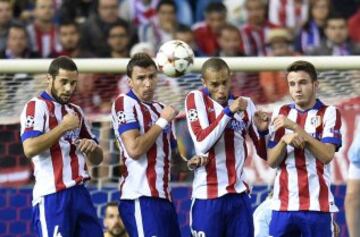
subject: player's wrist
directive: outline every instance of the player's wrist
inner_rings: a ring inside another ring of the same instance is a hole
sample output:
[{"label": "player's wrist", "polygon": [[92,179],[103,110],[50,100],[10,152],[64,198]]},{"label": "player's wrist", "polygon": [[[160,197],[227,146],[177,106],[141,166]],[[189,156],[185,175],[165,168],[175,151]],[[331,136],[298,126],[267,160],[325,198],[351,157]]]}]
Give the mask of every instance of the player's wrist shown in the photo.
[{"label": "player's wrist", "polygon": [[227,116],[232,117],[234,116],[234,112],[232,111],[230,107],[229,108],[228,106],[224,108],[224,112]]},{"label": "player's wrist", "polygon": [[160,119],[159,117],[155,124],[161,128],[161,129],[165,129],[168,125],[169,124],[168,120],[167,120],[164,118],[160,117]]}]

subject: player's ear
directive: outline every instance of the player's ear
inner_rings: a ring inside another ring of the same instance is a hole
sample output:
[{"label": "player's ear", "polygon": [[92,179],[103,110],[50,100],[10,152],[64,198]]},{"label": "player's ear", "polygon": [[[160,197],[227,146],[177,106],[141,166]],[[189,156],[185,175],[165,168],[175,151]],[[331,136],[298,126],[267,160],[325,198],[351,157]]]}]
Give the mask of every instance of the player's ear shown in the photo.
[{"label": "player's ear", "polygon": [[202,76],[201,80],[204,87],[206,87],[206,82],[204,78]]},{"label": "player's ear", "polygon": [[103,221],[103,226],[107,229],[108,226],[107,225],[106,218],[104,218]]},{"label": "player's ear", "polygon": [[52,83],[53,77],[52,75],[48,74],[47,75],[47,79],[49,83]]},{"label": "player's ear", "polygon": [[318,89],[319,87],[319,81],[317,80],[315,81],[314,82],[315,88]]},{"label": "player's ear", "polygon": [[132,85],[133,82],[131,78],[129,77],[127,77],[127,81],[130,88],[132,89],[133,87],[133,83]]}]

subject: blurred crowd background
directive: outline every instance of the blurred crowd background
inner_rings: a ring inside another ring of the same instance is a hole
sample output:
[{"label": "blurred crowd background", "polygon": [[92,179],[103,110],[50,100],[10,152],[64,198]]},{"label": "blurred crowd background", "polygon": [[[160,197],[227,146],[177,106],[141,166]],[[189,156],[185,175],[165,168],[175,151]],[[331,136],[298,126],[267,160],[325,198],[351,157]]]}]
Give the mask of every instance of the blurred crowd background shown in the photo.
[{"label": "blurred crowd background", "polygon": [[[178,39],[187,43],[193,48],[196,57],[220,56],[225,57],[250,57],[315,55],[340,56],[360,54],[360,0],[153,0],[0,0],[0,59],[31,58],[53,58],[64,54],[73,58],[127,58],[137,52],[147,52],[153,57],[162,43],[172,39]],[[75,96],[73,101],[81,106],[87,115],[109,115],[112,101],[120,93],[129,91],[126,76],[121,74],[99,74],[81,73]],[[266,104],[278,102],[288,95],[283,71],[252,73],[234,72],[232,76],[232,91],[234,95],[250,96],[256,104]],[[0,109],[2,121],[7,118],[17,118],[26,101],[47,85],[43,75],[33,75],[26,72],[0,75]],[[0,171],[0,184],[29,183],[31,179],[30,161],[24,158],[18,132],[18,124],[7,125],[0,123]],[[104,165],[96,168],[93,173],[96,181],[98,176],[115,182],[120,175],[119,154],[115,144],[110,121],[92,119],[93,126],[106,153]],[[184,78],[172,79],[160,74],[157,99],[166,103],[175,103],[182,109],[184,96],[190,90],[201,86],[200,75],[189,73]],[[176,125],[179,135],[179,148],[184,156],[191,156],[193,152],[185,121],[180,119]],[[183,162],[178,160],[177,171],[173,173],[173,180],[181,181],[192,180]],[[324,77],[331,78],[337,77],[336,83],[344,78],[359,78],[359,72],[345,72]],[[348,80],[349,84],[359,80]]]}]

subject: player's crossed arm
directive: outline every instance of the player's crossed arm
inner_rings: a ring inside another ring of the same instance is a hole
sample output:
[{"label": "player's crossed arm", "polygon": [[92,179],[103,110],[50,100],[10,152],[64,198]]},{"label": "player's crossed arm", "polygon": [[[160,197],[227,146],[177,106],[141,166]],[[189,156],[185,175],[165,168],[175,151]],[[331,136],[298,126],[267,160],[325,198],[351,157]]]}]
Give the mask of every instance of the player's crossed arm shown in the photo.
[{"label": "player's crossed arm", "polygon": [[56,143],[58,142],[62,135],[66,132],[77,128],[80,126],[80,122],[78,116],[72,113],[69,113],[64,116],[62,121],[54,128],[50,130],[50,131],[39,136],[26,139],[23,143],[23,147],[24,151],[26,157],[30,158],[39,154],[48,149]]},{"label": "player's crossed arm", "polygon": [[308,148],[314,155],[318,159],[325,164],[327,164],[333,159],[336,149],[335,145],[328,143],[324,143],[313,137],[297,124],[283,115],[277,115],[272,122],[275,131],[282,129],[288,129],[294,132],[293,133],[285,134],[283,135],[278,143],[274,148],[268,149],[268,164],[272,167],[278,167],[282,161],[284,159],[287,145],[293,146],[295,148],[299,149],[303,149]]},{"label": "player's crossed arm", "polygon": [[160,113],[160,117],[157,121],[145,134],[141,134],[138,129],[132,129],[125,132],[120,135],[125,147],[126,151],[132,159],[137,160],[151,148],[154,144],[159,135],[162,134],[163,129],[167,127],[169,122],[170,122],[177,116],[178,112],[175,108],[169,105],[164,108]]}]

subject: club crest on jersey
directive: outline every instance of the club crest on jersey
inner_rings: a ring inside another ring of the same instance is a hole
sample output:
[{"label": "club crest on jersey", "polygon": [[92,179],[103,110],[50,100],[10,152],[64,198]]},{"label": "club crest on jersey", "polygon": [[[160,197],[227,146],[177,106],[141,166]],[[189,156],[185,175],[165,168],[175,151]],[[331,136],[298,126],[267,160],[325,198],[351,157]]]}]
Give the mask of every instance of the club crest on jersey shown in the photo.
[{"label": "club crest on jersey", "polygon": [[195,109],[190,109],[188,112],[188,119],[192,122],[193,122],[199,119],[198,116],[198,111]]},{"label": "club crest on jersey", "polygon": [[70,141],[74,142],[74,141],[78,139],[80,134],[80,128],[76,128],[76,129],[68,131],[64,134],[64,139]]},{"label": "club crest on jersey", "polygon": [[316,128],[320,126],[321,124],[321,116],[314,116],[316,117],[312,117],[310,121],[310,123],[311,125],[316,127]]},{"label": "club crest on jersey", "polygon": [[243,131],[241,130],[245,129],[245,123],[242,121],[234,119],[232,119],[227,125],[227,127],[233,129],[235,131]]},{"label": "club crest on jersey", "polygon": [[29,114],[26,118],[25,128],[30,128],[34,127],[34,122],[35,124],[34,117],[30,115]]},{"label": "club crest on jersey", "polygon": [[125,124],[126,122],[126,115],[124,111],[118,111],[117,114],[118,123],[121,124]]}]

